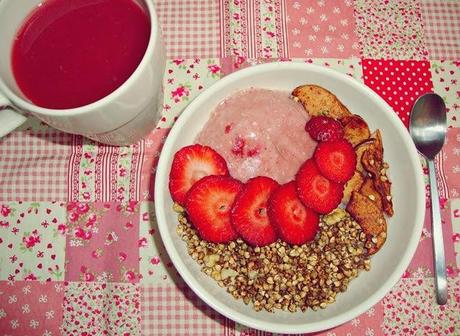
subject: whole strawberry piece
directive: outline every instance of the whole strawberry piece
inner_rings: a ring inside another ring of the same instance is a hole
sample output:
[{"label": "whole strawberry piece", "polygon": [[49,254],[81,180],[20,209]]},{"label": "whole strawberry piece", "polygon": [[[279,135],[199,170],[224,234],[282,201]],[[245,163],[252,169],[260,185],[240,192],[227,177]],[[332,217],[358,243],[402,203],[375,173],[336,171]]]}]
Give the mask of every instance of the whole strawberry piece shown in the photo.
[{"label": "whole strawberry piece", "polygon": [[276,232],[267,213],[267,201],[273,190],[278,187],[278,183],[269,177],[260,176],[248,180],[236,197],[231,213],[231,221],[233,226],[239,235],[249,244],[255,246],[264,246],[275,242],[277,238]]},{"label": "whole strawberry piece", "polygon": [[310,134],[311,138],[315,140],[320,142],[327,141],[332,141],[342,139],[344,134],[343,128],[340,122],[332,118],[324,116],[315,116],[310,119],[305,126],[305,130]]},{"label": "whole strawberry piece", "polygon": [[319,227],[319,215],[311,209],[304,206],[298,197],[296,191],[296,183],[293,181],[278,187],[272,194],[268,202],[268,213],[271,220],[274,224],[281,239],[291,244],[300,245],[305,243],[314,239]]},{"label": "whole strawberry piece", "polygon": [[324,142],[318,144],[314,153],[314,158],[318,167],[318,168],[322,175],[331,180],[338,183],[346,183],[353,175],[356,168],[357,158],[355,150],[347,140],[341,139],[343,140]]},{"label": "whole strawberry piece", "polygon": [[185,202],[186,194],[195,182],[208,175],[228,175],[229,173],[225,159],[213,149],[207,146],[203,146],[198,144],[188,146],[184,147],[175,153],[169,177],[169,189],[173,200],[183,206]]},{"label": "whole strawberry piece", "polygon": [[238,235],[231,225],[230,212],[236,196],[241,189],[242,184],[229,176],[210,175],[203,178],[194,184],[187,194],[185,207],[191,222],[197,230],[202,239],[215,243],[225,243],[237,238]]},{"label": "whole strawberry piece", "polygon": [[296,176],[297,194],[299,198],[306,207],[310,208],[316,212],[322,214],[326,214],[332,211],[340,204],[343,194],[344,185],[339,183],[333,182],[322,175],[313,159],[309,159],[301,166]]}]

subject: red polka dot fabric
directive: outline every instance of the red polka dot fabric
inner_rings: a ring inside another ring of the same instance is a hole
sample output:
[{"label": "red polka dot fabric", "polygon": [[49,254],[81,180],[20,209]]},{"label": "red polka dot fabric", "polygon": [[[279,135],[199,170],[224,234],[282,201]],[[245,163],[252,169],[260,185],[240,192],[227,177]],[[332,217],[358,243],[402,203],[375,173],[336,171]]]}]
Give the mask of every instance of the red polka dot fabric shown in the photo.
[{"label": "red polka dot fabric", "polygon": [[362,63],[363,71],[364,83],[380,95],[394,110],[407,128],[409,126],[410,112],[415,101],[418,97],[425,93],[433,91],[433,86],[430,69],[430,63],[427,61],[401,60],[384,60],[364,59]]}]

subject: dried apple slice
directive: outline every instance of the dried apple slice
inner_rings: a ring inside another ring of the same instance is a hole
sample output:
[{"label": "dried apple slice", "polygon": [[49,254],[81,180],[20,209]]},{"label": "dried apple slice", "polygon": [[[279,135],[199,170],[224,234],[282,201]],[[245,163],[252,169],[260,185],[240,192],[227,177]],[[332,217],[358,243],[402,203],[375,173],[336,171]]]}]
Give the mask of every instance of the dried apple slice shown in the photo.
[{"label": "dried apple slice", "polygon": [[344,193],[344,195],[341,202],[345,204],[349,202],[352,192],[360,190],[361,187],[364,181],[364,179],[360,171],[356,170],[354,174],[350,180],[345,184]]},{"label": "dried apple slice", "polygon": [[375,254],[382,247],[386,240],[387,234],[387,224],[383,213],[373,201],[368,197],[358,192],[354,191],[348,204],[346,209],[361,227],[367,238],[366,246],[369,254]]},{"label": "dried apple slice", "polygon": [[344,106],[336,96],[327,90],[317,85],[303,85],[294,89],[292,93],[293,98],[302,104],[310,116],[315,116],[324,115],[335,119],[339,119],[351,115],[350,111]]},{"label": "dried apple slice", "polygon": [[382,198],[383,209],[388,216],[392,216],[394,213],[391,191],[391,183],[386,173],[388,166],[383,160],[383,146],[380,131],[376,130],[374,137],[374,140],[370,146],[362,153],[361,162],[365,170],[370,173],[373,179],[375,188],[378,191]]},{"label": "dried apple slice", "polygon": [[349,116],[341,117],[340,121],[344,128],[344,138],[350,142],[354,146],[358,145],[369,138],[371,134],[368,126],[364,119],[358,115],[353,115]]}]

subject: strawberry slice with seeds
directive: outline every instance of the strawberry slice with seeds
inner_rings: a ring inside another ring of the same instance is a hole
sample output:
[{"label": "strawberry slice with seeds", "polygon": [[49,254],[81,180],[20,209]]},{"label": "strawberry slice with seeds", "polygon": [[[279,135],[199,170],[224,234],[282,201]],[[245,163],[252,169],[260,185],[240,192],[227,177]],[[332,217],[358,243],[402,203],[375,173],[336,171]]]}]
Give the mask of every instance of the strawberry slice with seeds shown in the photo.
[{"label": "strawberry slice with seeds", "polygon": [[351,179],[356,169],[357,158],[356,153],[352,145],[347,140],[341,139],[343,140],[325,142],[319,143],[316,148],[314,155],[314,158],[319,169],[322,175],[331,180],[338,183],[344,183]]},{"label": "strawberry slice with seeds", "polygon": [[333,182],[322,175],[313,159],[309,159],[301,166],[296,176],[297,194],[304,205],[318,213],[322,214],[326,214],[332,211],[340,204],[343,194],[344,185],[339,183]]},{"label": "strawberry slice with seeds", "polygon": [[249,244],[255,246],[264,246],[275,242],[277,238],[276,232],[267,214],[267,201],[273,190],[278,187],[278,183],[269,177],[260,176],[248,180],[236,197],[231,213],[231,221],[233,226],[240,236]]},{"label": "strawberry slice with seeds", "polygon": [[299,245],[303,244],[314,239],[319,227],[319,215],[311,209],[304,206],[297,195],[297,188],[294,180],[277,188],[272,194],[268,202],[268,214],[276,229],[281,239],[290,244]]},{"label": "strawberry slice with seeds", "polygon": [[315,116],[310,119],[306,124],[305,129],[310,135],[314,140],[322,142],[325,141],[335,141],[343,138],[344,134],[343,128],[342,124],[338,121],[332,118],[325,116]]},{"label": "strawberry slice with seeds", "polygon": [[187,194],[185,205],[190,221],[194,225],[202,239],[215,243],[224,243],[236,239],[238,235],[231,224],[230,215],[231,209],[236,196],[242,187],[242,183],[228,176],[216,175],[210,175],[202,178],[193,185]]},{"label": "strawberry slice with seeds", "polygon": [[187,193],[194,183],[206,176],[211,175],[228,175],[229,173],[225,159],[210,147],[197,144],[188,146],[184,147],[177,152],[174,156],[169,177],[169,189],[173,200],[179,204],[184,205]]}]

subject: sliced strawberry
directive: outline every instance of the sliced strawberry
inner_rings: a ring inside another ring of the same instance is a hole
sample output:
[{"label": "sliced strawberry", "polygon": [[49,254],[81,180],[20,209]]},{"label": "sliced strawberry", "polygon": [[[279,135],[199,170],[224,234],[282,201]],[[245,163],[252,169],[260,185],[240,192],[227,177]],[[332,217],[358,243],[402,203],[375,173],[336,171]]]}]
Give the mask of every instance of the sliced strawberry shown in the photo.
[{"label": "sliced strawberry", "polygon": [[228,175],[229,173],[225,159],[210,147],[197,144],[184,147],[177,152],[174,157],[169,177],[169,190],[174,201],[182,205],[185,203],[186,194],[195,182],[208,175]]},{"label": "sliced strawberry", "polygon": [[274,189],[278,187],[278,183],[269,177],[260,176],[248,180],[236,197],[231,213],[231,223],[240,236],[248,243],[254,246],[264,246],[273,243],[277,238],[276,232],[267,214],[267,202],[270,195]]},{"label": "sliced strawberry", "polygon": [[332,118],[324,116],[315,116],[310,119],[306,124],[305,129],[310,135],[314,140],[322,142],[325,141],[333,141],[337,140],[342,139],[344,134],[343,127],[340,122]]},{"label": "sliced strawberry", "polygon": [[297,194],[300,199],[305,206],[321,214],[326,214],[330,212],[340,204],[343,194],[344,185],[342,184],[331,181],[322,175],[313,159],[309,159],[301,166],[296,176]]},{"label": "sliced strawberry", "polygon": [[355,171],[357,160],[356,153],[352,145],[346,140],[342,139],[337,141],[323,142],[318,144],[314,154],[314,158],[319,169],[322,175],[335,182],[344,183],[351,179]]},{"label": "sliced strawberry", "polygon": [[215,175],[211,175],[203,178],[194,184],[187,194],[185,205],[189,218],[192,223],[198,231],[202,239],[216,243],[224,243],[236,239],[238,235],[231,225],[230,216],[231,209],[237,194],[242,189],[242,184],[229,176]]},{"label": "sliced strawberry", "polygon": [[272,194],[268,202],[268,214],[276,229],[281,239],[291,244],[301,245],[314,239],[319,227],[319,215],[311,209],[304,206],[298,197],[296,191],[296,183],[293,181],[278,187]]}]

